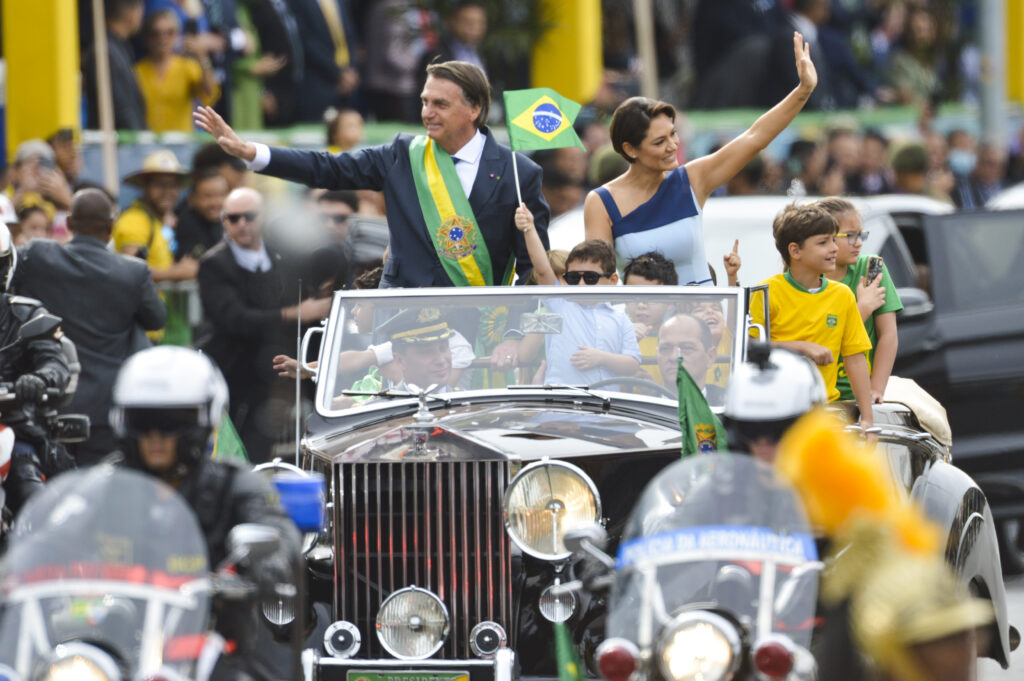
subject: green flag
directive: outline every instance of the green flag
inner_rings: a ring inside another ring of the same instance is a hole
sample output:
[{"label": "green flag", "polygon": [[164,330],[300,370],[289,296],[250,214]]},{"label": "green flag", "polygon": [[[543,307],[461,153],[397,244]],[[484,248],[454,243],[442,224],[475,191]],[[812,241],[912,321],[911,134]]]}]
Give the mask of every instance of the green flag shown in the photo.
[{"label": "green flag", "polygon": [[244,445],[235,428],[228,414],[225,410],[222,416],[221,425],[216,435],[212,458],[223,460],[232,460],[248,465],[249,463]]},{"label": "green flag", "polygon": [[556,659],[559,681],[583,681],[583,674],[578,656],[567,627],[563,622],[555,622],[554,626]]},{"label": "green flag", "polygon": [[727,447],[724,429],[717,417],[711,410],[705,397],[684,366],[680,357],[677,378],[679,420],[682,433],[682,457],[697,453],[706,454],[717,450],[724,451]]},{"label": "green flag", "polygon": [[580,104],[565,98],[549,88],[534,88],[525,90],[508,91],[504,93],[507,127],[511,149],[515,150],[532,149],[550,149],[574,146],[585,148],[572,126],[581,108]]}]

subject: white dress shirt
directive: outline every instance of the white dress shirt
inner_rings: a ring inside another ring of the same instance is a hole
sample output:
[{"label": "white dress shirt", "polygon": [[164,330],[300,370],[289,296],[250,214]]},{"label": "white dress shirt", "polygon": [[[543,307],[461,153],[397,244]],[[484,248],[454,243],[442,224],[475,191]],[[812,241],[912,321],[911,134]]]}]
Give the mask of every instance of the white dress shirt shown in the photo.
[{"label": "white dress shirt", "polygon": [[265,272],[270,270],[272,266],[272,262],[264,244],[261,242],[260,247],[254,250],[241,247],[232,240],[228,238],[228,245],[238,265],[249,272]]}]

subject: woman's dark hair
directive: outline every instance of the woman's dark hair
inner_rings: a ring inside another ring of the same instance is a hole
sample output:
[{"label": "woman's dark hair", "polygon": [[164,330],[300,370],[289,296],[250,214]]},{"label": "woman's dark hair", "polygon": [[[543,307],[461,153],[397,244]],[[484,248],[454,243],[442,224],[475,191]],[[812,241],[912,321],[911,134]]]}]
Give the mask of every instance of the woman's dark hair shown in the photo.
[{"label": "woman's dark hair", "polygon": [[632,97],[623,102],[614,112],[610,126],[610,134],[614,150],[632,164],[636,159],[626,154],[623,147],[626,142],[635,147],[639,147],[648,132],[652,120],[659,116],[666,116],[674,123],[676,116],[676,112],[673,106],[665,102],[655,100],[644,97]]},{"label": "woman's dark hair", "polygon": [[461,61],[433,62],[426,67],[427,76],[431,77],[448,80],[458,85],[462,91],[464,99],[469,106],[480,106],[480,111],[474,122],[477,128],[483,128],[488,118],[490,103],[490,86],[486,76],[480,68],[473,64]]}]

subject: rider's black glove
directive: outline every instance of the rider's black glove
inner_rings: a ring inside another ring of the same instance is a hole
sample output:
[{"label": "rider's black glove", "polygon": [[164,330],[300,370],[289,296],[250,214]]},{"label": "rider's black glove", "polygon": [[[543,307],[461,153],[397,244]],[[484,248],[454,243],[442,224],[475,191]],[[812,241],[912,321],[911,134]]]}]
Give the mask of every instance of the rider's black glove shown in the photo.
[{"label": "rider's black glove", "polygon": [[15,392],[18,399],[24,403],[39,403],[45,392],[46,384],[44,380],[38,376],[32,373],[23,375],[16,380],[15,387]]}]

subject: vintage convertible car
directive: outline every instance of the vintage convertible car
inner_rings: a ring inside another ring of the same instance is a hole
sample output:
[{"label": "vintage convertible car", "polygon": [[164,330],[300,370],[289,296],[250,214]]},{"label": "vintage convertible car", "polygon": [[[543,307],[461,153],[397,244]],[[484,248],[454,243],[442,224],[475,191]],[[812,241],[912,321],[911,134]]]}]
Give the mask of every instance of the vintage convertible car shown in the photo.
[{"label": "vintage convertible car", "polygon": [[[314,414],[308,419],[299,464],[325,475],[329,496],[328,526],[307,554],[315,609],[327,619],[303,656],[306,679],[357,681],[477,681],[556,676],[552,623],[565,622],[589,669],[604,632],[604,600],[551,587],[581,576],[563,541],[566,531],[600,521],[606,526],[613,549],[639,492],[656,473],[679,457],[681,443],[674,374],[681,358],[716,409],[732,367],[745,356],[749,291],[737,288],[576,286],[338,292],[328,323],[305,336],[303,356],[316,334],[321,333]],[[994,656],[1005,665],[1009,651],[1002,578],[974,568],[998,562],[997,554],[986,555],[992,522],[971,491],[934,502],[958,548],[950,556],[996,605],[1001,631]],[[624,377],[594,365],[622,346],[640,358]],[[944,455],[909,457],[912,479],[927,478]],[[921,445],[920,428],[894,422],[882,439],[905,426],[910,443]],[[633,347],[637,328],[647,334]]]}]

